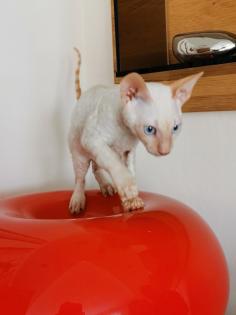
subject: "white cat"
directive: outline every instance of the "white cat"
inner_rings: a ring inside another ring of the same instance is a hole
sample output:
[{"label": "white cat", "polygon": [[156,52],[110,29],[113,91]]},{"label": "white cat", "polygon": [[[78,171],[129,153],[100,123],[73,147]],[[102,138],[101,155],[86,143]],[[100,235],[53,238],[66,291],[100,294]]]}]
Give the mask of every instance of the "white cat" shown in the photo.
[{"label": "white cat", "polygon": [[[134,162],[136,145],[140,140],[150,153],[157,156],[169,154],[173,141],[173,136],[180,128],[182,120],[181,106],[190,98],[194,86],[203,73],[199,73],[173,82],[169,85],[158,83],[145,83],[142,77],[136,73],[129,74],[123,78],[120,84],[111,87],[101,86],[96,86],[83,93],[80,97],[79,74],[79,67],[77,72],[77,95],[79,99],[73,113],[69,135],[69,145],[72,156],[76,182],[69,206],[72,214],[77,213],[85,207],[85,177],[91,162],[94,174],[100,186],[101,192],[106,196],[118,193],[125,211],[133,210],[144,207],[143,200],[139,197],[135,177]],[[80,59],[78,64],[80,68]]]}]

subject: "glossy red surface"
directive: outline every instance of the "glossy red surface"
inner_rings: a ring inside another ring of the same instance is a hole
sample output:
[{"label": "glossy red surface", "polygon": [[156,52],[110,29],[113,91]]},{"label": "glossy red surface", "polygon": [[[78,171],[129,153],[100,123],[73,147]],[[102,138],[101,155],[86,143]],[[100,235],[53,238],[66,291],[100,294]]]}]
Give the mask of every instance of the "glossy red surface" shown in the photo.
[{"label": "glossy red surface", "polygon": [[193,211],[184,205],[166,197],[148,193],[141,193],[146,205],[144,210],[127,214],[122,214],[118,197],[105,198],[95,191],[91,191],[87,193],[88,202],[87,209],[82,215],[72,219],[67,209],[71,192],[53,192],[20,197],[1,201],[0,208],[0,313],[6,315],[159,315],[224,315],[228,296],[228,274],[225,259],[219,243],[208,225]]}]

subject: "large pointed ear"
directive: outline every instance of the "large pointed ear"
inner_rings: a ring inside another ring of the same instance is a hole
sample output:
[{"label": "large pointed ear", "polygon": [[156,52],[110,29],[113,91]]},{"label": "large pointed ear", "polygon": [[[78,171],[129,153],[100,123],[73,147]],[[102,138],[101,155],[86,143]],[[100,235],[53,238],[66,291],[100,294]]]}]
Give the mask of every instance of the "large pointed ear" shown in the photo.
[{"label": "large pointed ear", "polygon": [[124,104],[126,104],[126,103],[134,98],[140,98],[144,101],[146,101],[150,100],[150,95],[148,89],[144,80],[141,75],[140,75],[136,73],[130,73],[123,78],[120,84],[120,90],[121,98]]},{"label": "large pointed ear", "polygon": [[200,78],[204,73],[202,72],[195,74],[173,82],[170,86],[172,90],[172,94],[174,99],[176,100],[178,105],[181,106],[188,100],[190,99],[193,89],[195,85]]}]

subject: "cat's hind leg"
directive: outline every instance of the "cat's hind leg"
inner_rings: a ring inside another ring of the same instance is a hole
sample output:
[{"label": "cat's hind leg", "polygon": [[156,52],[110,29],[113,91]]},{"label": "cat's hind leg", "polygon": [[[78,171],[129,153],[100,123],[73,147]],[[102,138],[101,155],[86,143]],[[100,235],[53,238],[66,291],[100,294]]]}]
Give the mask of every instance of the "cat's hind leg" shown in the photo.
[{"label": "cat's hind leg", "polygon": [[85,196],[85,177],[88,170],[90,164],[90,160],[88,158],[84,153],[82,149],[78,143],[72,143],[70,146],[75,176],[75,185],[73,193],[70,200],[69,207],[71,214],[76,214],[78,213],[85,208],[86,197]]},{"label": "cat's hind leg", "polygon": [[92,162],[92,167],[94,175],[100,187],[100,189],[102,193],[105,197],[107,196],[111,196],[115,194],[117,192],[113,182],[110,176],[107,171],[101,168],[93,161]]}]

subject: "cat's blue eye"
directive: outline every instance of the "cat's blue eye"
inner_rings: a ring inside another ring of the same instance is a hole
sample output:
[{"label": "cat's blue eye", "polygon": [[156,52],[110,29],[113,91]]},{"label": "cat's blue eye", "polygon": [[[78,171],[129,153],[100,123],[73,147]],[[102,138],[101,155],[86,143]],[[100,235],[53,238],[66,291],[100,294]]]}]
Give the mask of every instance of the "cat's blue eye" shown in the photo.
[{"label": "cat's blue eye", "polygon": [[173,133],[177,132],[179,128],[180,125],[176,124],[175,124],[172,130]]},{"label": "cat's blue eye", "polygon": [[150,125],[148,126],[144,126],[144,133],[147,135],[155,135],[156,133],[156,128]]}]

